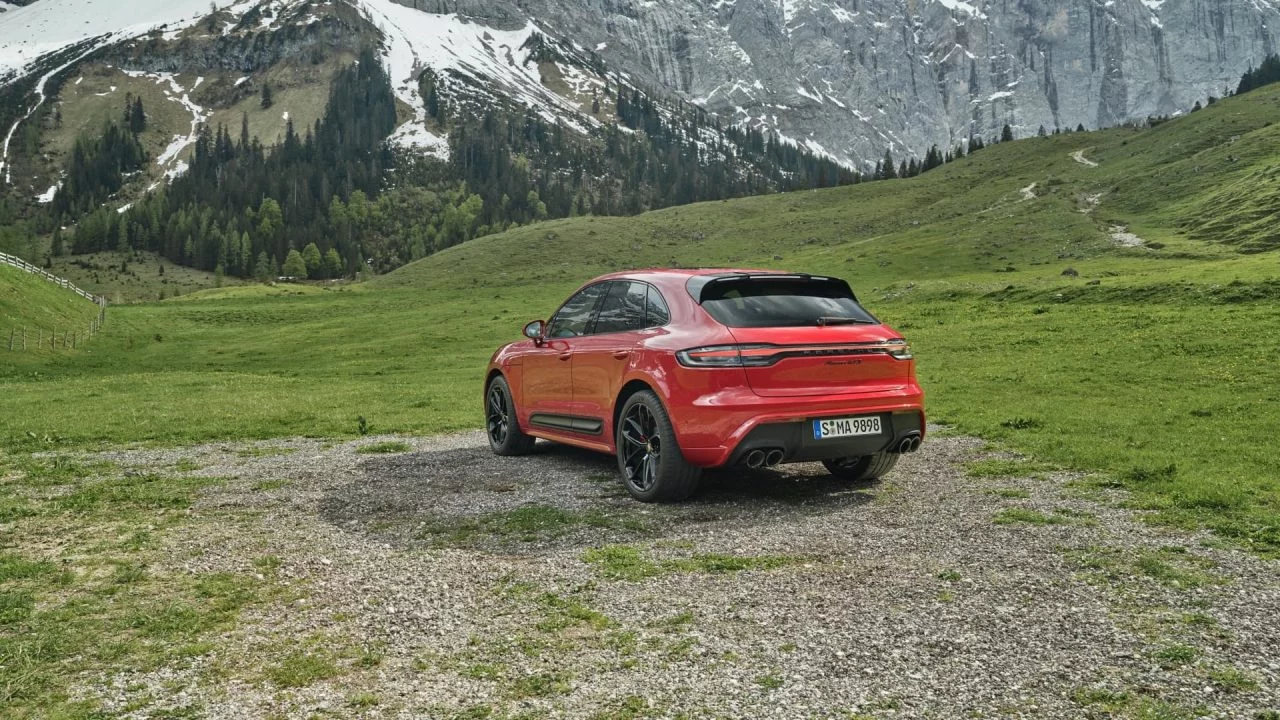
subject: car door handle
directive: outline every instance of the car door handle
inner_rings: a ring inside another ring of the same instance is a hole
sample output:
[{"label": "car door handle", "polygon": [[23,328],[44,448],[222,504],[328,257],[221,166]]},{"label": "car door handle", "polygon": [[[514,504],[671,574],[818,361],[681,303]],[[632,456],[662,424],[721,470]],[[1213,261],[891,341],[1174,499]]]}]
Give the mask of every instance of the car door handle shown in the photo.
[{"label": "car door handle", "polygon": [[613,357],[617,359],[625,359],[629,357],[632,351],[626,350],[619,350],[612,353]]},{"label": "car door handle", "polygon": [[572,356],[572,352],[562,352],[559,356],[559,360],[565,361],[570,360]]}]

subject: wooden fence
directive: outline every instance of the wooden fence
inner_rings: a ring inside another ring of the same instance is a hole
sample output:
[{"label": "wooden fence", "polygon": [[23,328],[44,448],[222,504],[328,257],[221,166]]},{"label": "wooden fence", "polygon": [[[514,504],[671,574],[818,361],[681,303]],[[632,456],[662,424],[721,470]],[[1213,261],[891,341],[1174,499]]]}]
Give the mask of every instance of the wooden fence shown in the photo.
[{"label": "wooden fence", "polygon": [[[43,328],[11,328],[7,341],[8,351],[48,348],[53,351],[60,348],[74,349],[86,342],[99,332],[105,322],[107,302],[104,297],[94,295],[76,286],[68,280],[56,276],[15,256],[0,253],[0,264],[9,265],[39,276],[96,304],[99,308],[97,315],[82,329],[47,330]],[[0,342],[4,342],[4,338],[0,338]]]}]

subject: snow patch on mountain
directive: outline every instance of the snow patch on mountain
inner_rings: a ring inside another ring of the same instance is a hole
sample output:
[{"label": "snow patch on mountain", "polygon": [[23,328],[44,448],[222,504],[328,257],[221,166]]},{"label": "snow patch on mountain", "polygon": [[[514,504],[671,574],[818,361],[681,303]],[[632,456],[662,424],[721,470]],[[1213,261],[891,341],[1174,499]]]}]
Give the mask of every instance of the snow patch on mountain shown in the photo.
[{"label": "snow patch on mountain", "polygon": [[[973,5],[967,2],[960,0],[936,0],[941,4],[951,10],[964,13],[979,18],[985,19],[986,15]],[[1142,0],[1148,3],[1155,2],[1157,5],[1165,0]]]},{"label": "snow patch on mountain", "polygon": [[62,187],[62,182],[59,181],[44,192],[36,197],[36,202],[43,204],[47,204],[52,202],[57,192]]},{"label": "snow patch on mountain", "polygon": [[[157,85],[168,84],[164,91],[167,99],[182,105],[193,116],[188,136],[175,135],[172,141],[156,159],[156,166],[167,168],[166,175],[173,177],[186,171],[185,163],[177,160],[181,153],[196,142],[201,124],[207,120],[208,116],[203,108],[191,101],[188,90],[182,87],[173,73],[148,73],[143,71],[123,70],[126,75],[133,78],[147,78],[154,79]],[[197,78],[192,90],[204,81],[202,76]]]},{"label": "snow patch on mountain", "polygon": [[533,34],[542,31],[532,22],[517,30],[500,30],[469,21],[455,14],[435,14],[412,9],[386,0],[358,0],[368,19],[384,34],[384,64],[388,69],[394,94],[414,110],[415,118],[396,130],[391,139],[400,146],[422,148],[440,157],[448,157],[448,142],[427,130],[425,104],[419,90],[418,77],[427,66],[439,74],[452,70],[483,83],[490,83],[507,97],[531,108],[549,122],[561,122],[580,132],[586,130],[584,123],[598,124],[594,119],[583,115],[570,102],[543,86],[537,65],[526,46]]},{"label": "snow patch on mountain", "polygon": [[51,0],[41,0],[28,6],[13,9],[0,16],[0,76],[20,71],[42,56],[89,38],[107,36],[102,44],[143,34],[159,26],[177,24],[189,25],[209,13],[209,0]]}]

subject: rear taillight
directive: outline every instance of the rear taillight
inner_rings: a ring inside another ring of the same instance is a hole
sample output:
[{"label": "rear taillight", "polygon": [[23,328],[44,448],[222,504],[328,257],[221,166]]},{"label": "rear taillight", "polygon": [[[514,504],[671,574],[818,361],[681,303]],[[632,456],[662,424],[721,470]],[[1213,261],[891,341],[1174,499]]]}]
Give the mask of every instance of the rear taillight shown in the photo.
[{"label": "rear taillight", "polygon": [[706,368],[767,366],[773,363],[779,348],[772,345],[726,345],[695,348],[677,352],[676,357],[681,364],[688,367]]},{"label": "rear taillight", "polygon": [[768,367],[788,357],[832,357],[856,355],[886,354],[898,360],[910,360],[913,356],[909,345],[901,338],[881,342],[846,345],[799,346],[781,346],[769,344],[750,344],[710,346],[677,351],[676,356],[681,365],[693,368],[757,367]]},{"label": "rear taillight", "polygon": [[905,360],[912,359],[913,355],[909,344],[903,339],[897,339],[884,342],[880,344],[884,352],[899,360]]}]

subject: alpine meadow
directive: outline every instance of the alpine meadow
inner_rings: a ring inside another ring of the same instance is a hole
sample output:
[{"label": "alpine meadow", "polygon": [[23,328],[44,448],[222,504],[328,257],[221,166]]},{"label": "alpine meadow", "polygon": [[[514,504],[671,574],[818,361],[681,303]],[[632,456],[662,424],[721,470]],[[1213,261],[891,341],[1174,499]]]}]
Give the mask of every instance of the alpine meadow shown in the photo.
[{"label": "alpine meadow", "polygon": [[[1280,269],[1271,250],[1280,244],[1272,219],[1277,210],[1280,90],[1270,85],[1148,129],[1071,133],[999,144],[916,178],[683,206],[630,217],[586,217],[539,223],[450,248],[364,284],[332,286],[238,286],[110,309],[110,329],[84,351],[51,357],[12,354],[3,367],[7,413],[0,422],[6,446],[23,451],[99,447],[122,443],[181,444],[224,439],[355,435],[359,416],[379,433],[436,433],[475,427],[480,423],[479,375],[493,347],[516,336],[523,322],[548,315],[570,290],[596,274],[626,267],[735,265],[784,268],[847,277],[868,307],[907,334],[917,351],[934,421],[1006,445],[1054,465],[1096,472],[1095,481],[1127,486],[1156,520],[1183,525],[1202,524],[1262,552],[1280,551],[1280,496],[1269,437],[1280,431],[1280,370],[1270,360],[1280,348]],[[0,332],[22,323],[11,314]]]},{"label": "alpine meadow", "polygon": [[1280,0],[663,0],[130,0],[0,0],[0,701],[0,720],[188,718],[518,720],[1280,719],[1280,56]]}]

